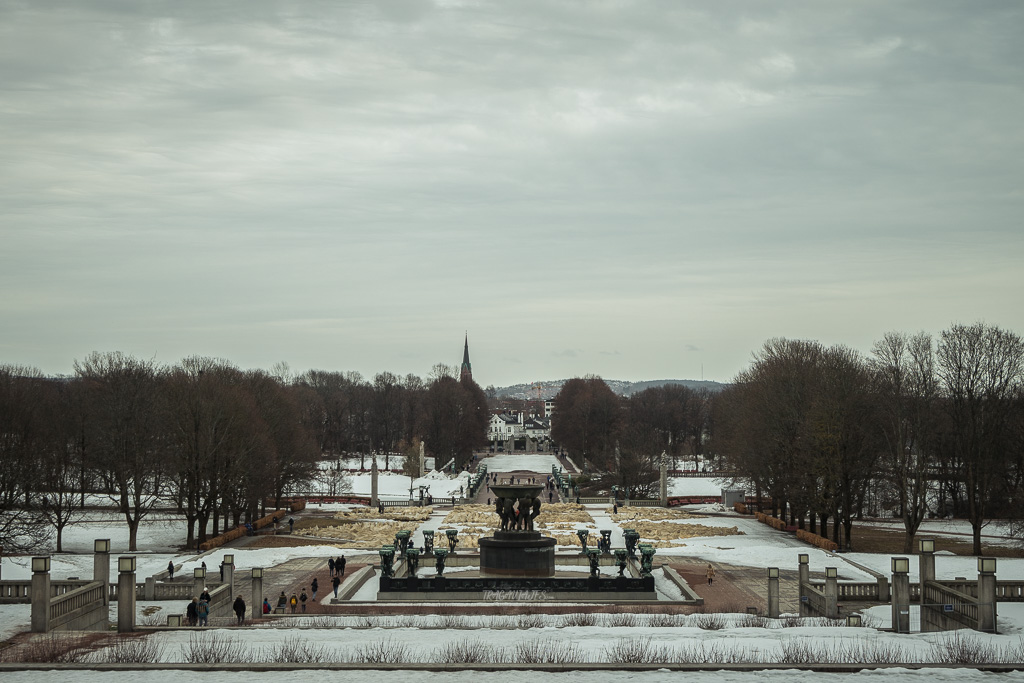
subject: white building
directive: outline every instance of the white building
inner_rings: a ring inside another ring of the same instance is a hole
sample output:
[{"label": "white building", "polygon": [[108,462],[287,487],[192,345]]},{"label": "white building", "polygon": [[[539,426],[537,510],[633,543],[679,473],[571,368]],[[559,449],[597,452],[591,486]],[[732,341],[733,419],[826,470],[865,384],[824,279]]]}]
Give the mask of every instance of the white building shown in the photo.
[{"label": "white building", "polygon": [[550,441],[550,419],[525,415],[522,411],[513,413],[503,413],[492,415],[488,427],[488,439],[491,443],[492,450],[500,450],[509,452],[517,449],[517,441],[519,450],[545,450],[544,446]]}]

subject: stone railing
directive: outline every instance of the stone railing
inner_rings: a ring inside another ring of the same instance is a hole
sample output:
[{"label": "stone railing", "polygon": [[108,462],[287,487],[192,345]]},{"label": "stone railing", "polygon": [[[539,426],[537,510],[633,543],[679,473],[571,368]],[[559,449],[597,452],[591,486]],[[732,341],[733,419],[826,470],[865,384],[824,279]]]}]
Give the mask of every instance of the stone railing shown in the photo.
[{"label": "stone railing", "polygon": [[972,596],[950,588],[937,582],[930,581],[925,583],[924,592],[924,602],[928,605],[934,606],[943,605],[952,605],[952,611],[943,613],[944,618],[953,620],[970,628],[976,628],[979,622],[979,606],[976,598]]},{"label": "stone railing", "polygon": [[823,617],[827,615],[827,611],[826,600],[824,592],[813,584],[803,584],[804,586],[807,607],[810,615]]},{"label": "stone railing", "polygon": [[838,600],[843,601],[872,602],[880,601],[879,594],[879,586],[877,582],[839,582],[837,586],[838,588]]},{"label": "stone railing", "polygon": [[[49,606],[49,630],[84,630],[98,623],[107,621],[107,611],[103,593],[103,582],[94,581],[51,599]],[[84,619],[85,623],[75,623]],[[89,617],[90,613],[96,613]]]},{"label": "stone railing", "polygon": [[[0,581],[0,604],[29,603],[31,591],[31,579],[26,580],[14,580]],[[92,582],[81,580],[62,580],[50,582],[50,596],[55,597],[67,594],[80,588]]]}]

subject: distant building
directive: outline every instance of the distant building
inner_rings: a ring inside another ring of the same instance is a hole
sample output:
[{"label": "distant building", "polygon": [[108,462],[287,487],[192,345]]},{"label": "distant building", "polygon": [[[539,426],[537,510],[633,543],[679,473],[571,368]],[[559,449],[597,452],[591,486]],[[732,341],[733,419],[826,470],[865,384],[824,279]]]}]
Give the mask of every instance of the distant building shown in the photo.
[{"label": "distant building", "polygon": [[468,347],[468,332],[465,339],[464,355],[461,367],[460,380],[472,380],[472,372]]},{"label": "distant building", "polygon": [[544,401],[544,417],[550,420],[555,411],[555,399],[551,398]]},{"label": "distant building", "polygon": [[542,452],[547,450],[550,439],[550,419],[532,416],[519,412],[504,412],[491,415],[488,427],[488,439],[491,444],[491,451],[516,452]]}]

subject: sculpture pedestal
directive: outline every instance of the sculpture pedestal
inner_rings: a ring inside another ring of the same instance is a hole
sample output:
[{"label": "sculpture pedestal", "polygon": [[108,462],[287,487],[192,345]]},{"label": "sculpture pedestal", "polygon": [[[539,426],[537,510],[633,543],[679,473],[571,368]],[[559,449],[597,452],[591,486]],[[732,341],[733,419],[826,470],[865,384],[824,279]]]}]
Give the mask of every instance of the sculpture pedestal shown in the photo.
[{"label": "sculpture pedestal", "polygon": [[480,572],[482,576],[535,577],[553,577],[555,573],[554,555],[556,543],[555,539],[542,536],[539,532],[525,531],[497,531],[493,537],[480,538],[478,542],[480,549]]}]

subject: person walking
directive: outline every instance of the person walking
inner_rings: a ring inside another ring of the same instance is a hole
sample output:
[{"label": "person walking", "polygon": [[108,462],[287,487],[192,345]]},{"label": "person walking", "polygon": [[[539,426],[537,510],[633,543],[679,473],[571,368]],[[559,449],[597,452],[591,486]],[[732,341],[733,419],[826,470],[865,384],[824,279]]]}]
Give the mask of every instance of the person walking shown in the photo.
[{"label": "person walking", "polygon": [[298,603],[298,598],[294,593],[289,599],[289,603],[291,610],[291,614],[295,614]]},{"label": "person walking", "polygon": [[173,560],[172,560],[168,562],[168,569],[167,569],[169,577],[169,580],[173,581],[174,569],[174,565]]},{"label": "person walking", "polygon": [[219,566],[219,570],[220,580],[222,583],[224,580],[224,563],[225,562],[221,561]]},{"label": "person walking", "polygon": [[305,588],[301,592],[300,598],[301,604],[301,608],[302,612],[306,612],[306,602],[308,599]]},{"label": "person walking", "polygon": [[311,585],[312,595],[312,600],[316,602],[318,590],[318,581],[316,577],[314,577]]},{"label": "person walking", "polygon": [[290,535],[293,531],[294,523],[294,518],[289,517],[289,533]]},{"label": "person walking", "polygon": [[236,598],[233,604],[233,610],[237,619],[237,625],[241,626],[244,622],[246,607],[246,603],[240,594]]},{"label": "person walking", "polygon": [[286,607],[288,600],[284,591],[280,591],[282,592],[278,598],[277,607],[282,609],[282,613],[285,607]]},{"label": "person walking", "polygon": [[338,591],[341,584],[341,579],[336,574],[332,581],[334,596],[336,599],[338,596]]},{"label": "person walking", "polygon": [[271,613],[271,607],[269,603],[268,598],[264,598],[262,609],[262,613],[265,615]]},{"label": "person walking", "polygon": [[208,621],[210,610],[210,603],[206,600],[200,599],[197,605],[198,625],[200,627],[205,627],[208,625]]},{"label": "person walking", "polygon": [[344,556],[340,556],[337,561],[336,564],[337,571],[339,576],[343,577],[345,572],[346,563],[346,559]]},{"label": "person walking", "polygon": [[708,585],[711,586],[716,574],[715,570],[711,564],[709,563],[707,567],[706,574]]},{"label": "person walking", "polygon": [[198,619],[198,613],[197,609],[198,605],[198,598],[193,596],[186,609],[186,621],[189,626],[196,626]]},{"label": "person walking", "polygon": [[328,563],[330,574],[330,576],[334,576],[335,570],[335,561],[333,558],[329,558]]}]

